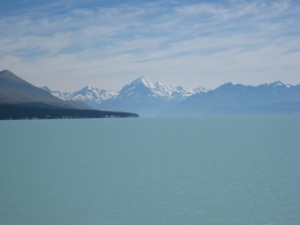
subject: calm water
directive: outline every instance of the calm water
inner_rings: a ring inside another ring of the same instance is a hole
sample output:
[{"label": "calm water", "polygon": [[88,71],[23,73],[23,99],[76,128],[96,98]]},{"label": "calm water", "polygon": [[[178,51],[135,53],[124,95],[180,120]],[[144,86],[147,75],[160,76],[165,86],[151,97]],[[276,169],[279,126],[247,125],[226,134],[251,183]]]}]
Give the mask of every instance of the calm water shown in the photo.
[{"label": "calm water", "polygon": [[214,117],[171,119],[112,119],[21,121],[0,121],[0,224],[7,225],[162,225],[234,224],[239,225],[255,224],[292,225],[300,224],[300,116],[241,116],[239,117]]}]

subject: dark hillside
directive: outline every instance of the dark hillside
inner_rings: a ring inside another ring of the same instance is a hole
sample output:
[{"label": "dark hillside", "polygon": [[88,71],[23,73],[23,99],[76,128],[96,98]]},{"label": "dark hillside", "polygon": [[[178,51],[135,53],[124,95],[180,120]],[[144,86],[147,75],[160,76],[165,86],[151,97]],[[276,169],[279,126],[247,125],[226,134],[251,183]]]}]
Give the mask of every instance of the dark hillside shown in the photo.
[{"label": "dark hillside", "polygon": [[4,70],[0,72],[0,104],[12,104],[27,103],[38,102],[59,107],[69,108],[88,109],[92,109],[83,103],[78,103],[74,101],[64,101],[57,98],[52,95],[46,91],[45,91],[40,88],[36,87],[33,85],[20,78],[8,70]]},{"label": "dark hillside", "polygon": [[83,102],[71,101],[64,101],[57,98],[41,88],[38,88],[29,83],[7,70],[0,71],[0,120],[21,119],[52,119],[75,118],[113,118],[117,117],[121,118],[126,117],[138,117],[138,115],[134,113],[117,112],[107,111],[93,110]]}]

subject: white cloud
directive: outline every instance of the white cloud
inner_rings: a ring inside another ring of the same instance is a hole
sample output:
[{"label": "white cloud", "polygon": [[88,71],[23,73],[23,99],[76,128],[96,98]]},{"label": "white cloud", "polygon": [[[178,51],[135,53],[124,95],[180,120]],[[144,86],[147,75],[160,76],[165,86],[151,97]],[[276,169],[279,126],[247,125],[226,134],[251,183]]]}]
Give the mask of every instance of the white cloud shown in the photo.
[{"label": "white cloud", "polygon": [[153,79],[191,87],[202,85],[209,87],[215,87],[223,82],[232,81],[252,84],[271,81],[280,79],[290,83],[298,83],[297,76],[300,67],[297,61],[299,47],[299,7],[292,2],[283,0],[273,2],[249,1],[232,1],[225,4],[209,4],[205,3],[191,4],[180,2],[155,3],[138,5],[124,5],[118,7],[72,8],[66,13],[50,14],[19,14],[7,17],[0,17],[0,29],[7,31],[0,34],[0,68],[9,69],[18,74],[41,86],[46,84],[55,89],[67,90],[81,88],[83,83],[101,88],[117,89],[124,85],[124,81],[128,82],[139,76],[145,75]]}]

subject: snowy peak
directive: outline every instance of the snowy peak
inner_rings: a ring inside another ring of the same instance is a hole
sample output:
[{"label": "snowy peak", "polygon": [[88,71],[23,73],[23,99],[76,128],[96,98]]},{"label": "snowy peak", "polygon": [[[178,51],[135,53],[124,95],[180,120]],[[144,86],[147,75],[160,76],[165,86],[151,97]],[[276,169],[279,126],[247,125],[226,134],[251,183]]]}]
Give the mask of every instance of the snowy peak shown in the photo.
[{"label": "snowy peak", "polygon": [[152,85],[154,85],[147,77],[143,76],[139,78],[132,81],[128,86],[133,87],[133,86],[137,86],[139,85],[144,86],[148,88],[153,88],[154,86]]},{"label": "snowy peak", "polygon": [[193,89],[194,94],[195,93],[206,92],[209,90],[205,88],[206,87],[200,86],[197,88]]},{"label": "snowy peak", "polygon": [[106,91],[104,90],[100,90],[96,88],[94,88],[90,86],[87,86],[83,88],[78,91],[77,91],[72,94],[76,95],[81,94],[81,95],[85,95],[87,93],[94,94],[96,95],[100,92]]},{"label": "snowy peak", "polygon": [[200,87],[195,89],[187,90],[181,86],[173,87],[175,86],[169,86],[162,83],[158,81],[154,83],[149,80],[148,78],[144,77],[140,77],[129,84],[124,86],[119,95],[118,98],[125,98],[130,96],[130,98],[141,99],[147,100],[153,99],[157,100],[160,99],[164,101],[169,101],[178,102],[182,100],[191,95],[201,92],[205,92],[207,91],[204,87]]},{"label": "snowy peak", "polygon": [[81,101],[86,103],[92,107],[95,107],[102,102],[108,99],[118,95],[118,93],[116,92],[111,91],[107,91],[103,89],[102,90],[88,86],[87,86],[83,88],[78,91],[69,93],[65,92],[64,93],[59,91],[50,91],[52,90],[45,86],[41,88],[47,91],[56,97],[61,99],[64,100],[68,100]]},{"label": "snowy peak", "polygon": [[175,106],[183,100],[192,95],[201,92],[206,92],[207,90],[202,87],[197,88],[188,90],[181,86],[166,85],[158,81],[154,83],[145,77],[141,77],[124,86],[117,96],[113,98],[109,99],[101,104],[102,109],[107,110],[121,111],[136,112],[141,116],[154,116],[158,115],[161,111]]},{"label": "snowy peak", "polygon": [[90,91],[96,89],[91,87],[91,86],[87,86],[83,88],[79,91]]},{"label": "snowy peak", "polygon": [[68,93],[64,93],[57,91],[52,91],[47,87],[43,87],[43,89],[48,91],[53,95],[64,100],[70,100],[81,101],[94,108],[102,110],[125,111],[142,113],[149,115],[156,115],[163,109],[167,107],[172,107],[188,97],[194,94],[207,91],[204,87],[200,87],[193,89],[186,89],[181,86],[166,85],[158,81],[154,83],[146,77],[143,76],[134,80],[130,83],[124,86],[119,92],[107,91],[103,89],[100,89],[89,86],[87,86],[75,92]]},{"label": "snowy peak", "polygon": [[146,84],[152,83],[151,82],[147,77],[143,76],[139,78],[138,78],[133,81],[132,82],[132,83],[137,84],[141,83]]},{"label": "snowy peak", "polygon": [[119,94],[117,92],[107,91],[103,89],[101,90],[97,88],[94,88],[90,86],[87,86],[82,89],[72,94],[72,99],[86,102],[94,102],[98,104],[99,104],[102,102]]}]

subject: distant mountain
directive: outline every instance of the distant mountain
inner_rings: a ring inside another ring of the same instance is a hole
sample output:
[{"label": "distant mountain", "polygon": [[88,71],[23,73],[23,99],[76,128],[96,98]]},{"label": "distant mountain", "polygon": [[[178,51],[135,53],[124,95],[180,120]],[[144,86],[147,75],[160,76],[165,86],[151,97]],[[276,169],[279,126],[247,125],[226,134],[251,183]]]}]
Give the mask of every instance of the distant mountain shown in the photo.
[{"label": "distant mountain", "polygon": [[64,93],[57,91],[52,91],[46,86],[41,88],[59,98],[65,100],[78,100],[83,102],[94,108],[103,110],[126,111],[136,112],[143,116],[155,116],[160,113],[164,109],[174,106],[189,96],[197,93],[206,92],[208,91],[203,87],[199,87],[195,89],[187,90],[180,86],[174,87],[165,85],[159,82],[153,83],[145,77],[141,77],[126,85],[118,92],[102,90],[88,86],[74,93]]},{"label": "distant mountain", "polygon": [[135,80],[131,83],[123,87],[119,93],[119,94],[101,103],[101,109],[110,110],[117,110],[134,111],[143,116],[155,116],[159,114],[162,110],[176,105],[184,99],[196,93],[208,91],[202,87],[192,90],[187,90],[180,86],[174,87],[165,85],[159,82],[153,83],[145,77],[142,77]]},{"label": "distant mountain", "polygon": [[257,86],[247,86],[239,84],[234,85],[231,83],[227,83],[213,90],[196,94],[189,97],[176,106],[171,109],[164,110],[161,114],[161,116],[186,116],[209,115],[216,114],[220,115],[235,114],[271,114],[294,113],[300,113],[300,85],[293,86],[291,85],[287,85],[279,81],[269,84],[264,84]]},{"label": "distant mountain", "polygon": [[180,86],[177,87],[165,85],[159,82],[154,83],[145,77],[141,77],[124,86],[119,92],[102,90],[88,86],[74,93],[64,93],[57,91],[52,91],[46,87],[42,88],[63,100],[78,100],[84,102],[90,106],[101,110],[137,112],[140,116],[187,116],[210,115],[254,114],[272,114],[295,113],[300,113],[300,85],[293,86],[277,81],[273,83],[256,86],[247,86],[240,84],[227,83],[222,85],[214,90],[208,90],[201,86],[197,88],[188,90]]},{"label": "distant mountain", "polygon": [[109,91],[103,90],[105,89],[100,90],[100,89],[87,86],[76,92],[70,93],[50,90],[47,86],[43,86],[42,89],[50,93],[56,97],[61,99],[64,100],[68,100],[81,101],[94,108],[99,108],[99,105],[104,101],[110,98],[117,96],[118,94],[117,92]]},{"label": "distant mountain", "polygon": [[92,118],[115,117],[138,117],[138,115],[133,113],[128,113],[107,111],[91,110],[91,108],[84,103],[79,101],[64,101],[52,95],[48,92],[34,86],[7,70],[0,71],[0,119],[13,119],[36,118],[41,118],[45,119],[50,118]]},{"label": "distant mountain", "polygon": [[175,87],[173,86],[169,86],[165,85],[160,82],[153,83],[148,79],[145,77],[140,77],[129,84],[124,86],[120,92],[118,98],[121,98],[125,96],[131,96],[132,98],[139,99],[143,98],[146,99],[157,99],[169,101],[181,101],[187,97],[192,95],[196,93],[204,92],[208,91],[203,87],[196,88],[191,90],[187,90],[184,88],[180,86]]}]

